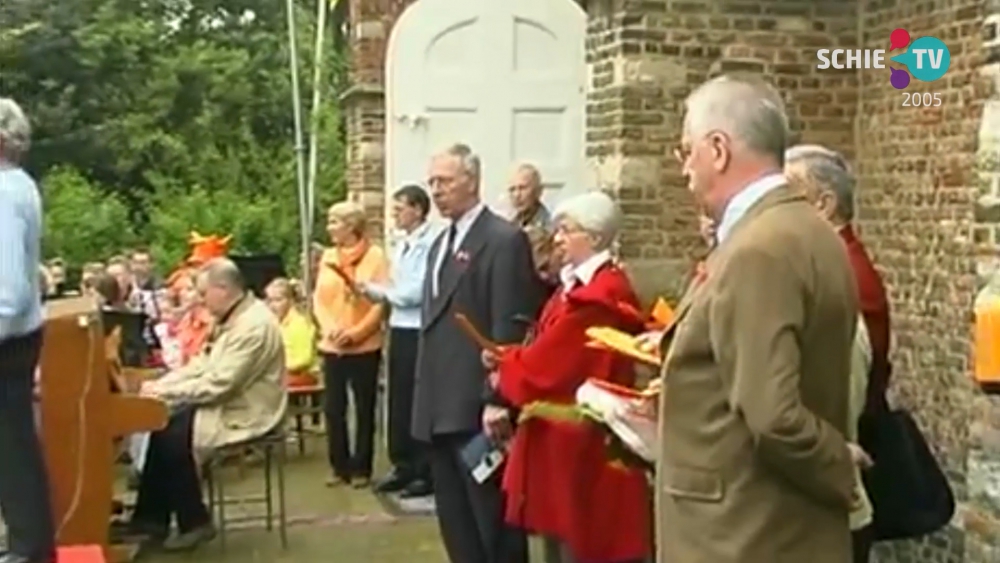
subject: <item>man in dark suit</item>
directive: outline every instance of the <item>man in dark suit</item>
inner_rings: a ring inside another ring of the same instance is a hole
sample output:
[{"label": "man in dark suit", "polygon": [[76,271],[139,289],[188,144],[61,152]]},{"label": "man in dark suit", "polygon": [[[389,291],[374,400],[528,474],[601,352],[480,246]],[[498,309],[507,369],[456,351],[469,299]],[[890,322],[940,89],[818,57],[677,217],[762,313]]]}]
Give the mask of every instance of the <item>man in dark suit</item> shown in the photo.
[{"label": "man in dark suit", "polygon": [[480,200],[480,161],[467,145],[455,145],[432,158],[428,183],[436,207],[450,223],[435,240],[429,253],[418,355],[413,420],[413,437],[428,444],[439,525],[451,563],[519,563],[527,560],[526,536],[503,525],[502,494],[499,487],[500,470],[483,483],[476,482],[462,458],[462,449],[488,427],[493,438],[503,439],[512,431],[511,411],[496,403],[485,393],[487,376],[478,347],[462,330],[453,317],[462,312],[488,338],[500,344],[522,341],[527,327],[518,317],[534,318],[541,301],[541,289],[534,271],[530,246],[524,234],[516,226],[493,214]]}]

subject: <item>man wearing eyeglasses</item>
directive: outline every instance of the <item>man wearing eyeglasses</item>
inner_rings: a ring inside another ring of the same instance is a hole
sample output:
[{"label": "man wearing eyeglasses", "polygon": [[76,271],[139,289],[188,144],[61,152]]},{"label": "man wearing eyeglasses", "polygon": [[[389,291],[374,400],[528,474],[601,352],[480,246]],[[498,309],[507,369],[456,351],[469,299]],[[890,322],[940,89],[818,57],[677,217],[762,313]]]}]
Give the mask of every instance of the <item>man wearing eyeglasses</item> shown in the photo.
[{"label": "man wearing eyeglasses", "polygon": [[664,342],[659,411],[661,457],[656,468],[658,562],[709,561],[716,563],[756,563],[766,561],[809,561],[813,563],[843,563],[852,557],[848,515],[854,503],[855,456],[847,441],[850,362],[858,311],[858,296],[843,243],[799,192],[789,187],[782,173],[789,128],[781,97],[766,84],[722,76],[697,88],[686,101],[682,144],[677,154],[695,200],[715,225],[714,248],[703,269],[677,307],[676,324]]}]

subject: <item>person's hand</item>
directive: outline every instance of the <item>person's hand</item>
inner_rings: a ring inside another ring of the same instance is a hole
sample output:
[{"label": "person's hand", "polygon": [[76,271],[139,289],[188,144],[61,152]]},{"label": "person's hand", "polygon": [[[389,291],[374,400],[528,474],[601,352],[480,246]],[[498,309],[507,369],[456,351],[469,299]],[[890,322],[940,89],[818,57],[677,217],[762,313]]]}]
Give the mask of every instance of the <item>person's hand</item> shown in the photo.
[{"label": "person's hand", "polygon": [[513,426],[511,422],[509,411],[505,408],[493,405],[487,405],[484,410],[482,417],[482,421],[485,433],[492,440],[497,443],[502,443],[509,439],[513,433]]},{"label": "person's hand", "polygon": [[635,342],[638,349],[645,353],[654,354],[658,354],[659,349],[664,336],[664,331],[660,330],[655,330],[642,333],[635,337]]},{"label": "person's hand", "polygon": [[488,377],[488,381],[491,389],[498,389],[500,374],[496,371],[491,371]]},{"label": "person's hand", "polygon": [[150,380],[140,383],[138,395],[142,397],[156,398],[159,394],[159,387],[155,381]]},{"label": "person's hand", "polygon": [[347,347],[355,343],[354,341],[355,339],[349,331],[341,331],[337,337],[334,341],[334,345],[341,348]]},{"label": "person's hand", "polygon": [[489,370],[495,370],[498,365],[499,361],[499,357],[497,353],[491,350],[483,349],[481,352],[481,361],[484,367]]},{"label": "person's hand", "polygon": [[334,345],[339,340],[342,335],[344,331],[341,327],[334,327],[327,331],[325,335],[325,339]]},{"label": "person's hand", "polygon": [[848,443],[847,445],[853,462],[864,471],[874,466],[874,462],[867,452],[857,444],[853,443]]}]

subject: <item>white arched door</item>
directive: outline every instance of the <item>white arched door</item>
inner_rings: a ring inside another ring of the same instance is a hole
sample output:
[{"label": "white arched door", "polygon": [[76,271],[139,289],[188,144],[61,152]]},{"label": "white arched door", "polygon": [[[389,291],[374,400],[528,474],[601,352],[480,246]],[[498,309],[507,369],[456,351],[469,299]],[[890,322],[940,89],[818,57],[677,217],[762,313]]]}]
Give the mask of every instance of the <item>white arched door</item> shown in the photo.
[{"label": "white arched door", "polygon": [[386,58],[387,196],[403,183],[425,181],[429,156],[436,150],[457,141],[467,143],[482,157],[484,200],[492,205],[504,201],[510,167],[523,160],[538,165],[546,187],[545,202],[552,206],[567,194],[585,191],[584,130],[587,74],[584,53],[586,14],[573,0],[419,0],[406,9],[393,29]]}]

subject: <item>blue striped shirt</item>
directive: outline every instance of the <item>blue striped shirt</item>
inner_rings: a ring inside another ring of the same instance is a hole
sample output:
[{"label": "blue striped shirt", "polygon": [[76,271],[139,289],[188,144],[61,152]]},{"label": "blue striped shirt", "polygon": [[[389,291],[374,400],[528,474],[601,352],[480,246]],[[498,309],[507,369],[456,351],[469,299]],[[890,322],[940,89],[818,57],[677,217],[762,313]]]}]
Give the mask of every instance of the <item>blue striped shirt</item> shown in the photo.
[{"label": "blue striped shirt", "polygon": [[40,242],[42,225],[41,200],[36,183],[29,175],[19,168],[4,167],[0,164],[0,341],[30,333],[39,328],[43,321],[40,284]]},{"label": "blue striped shirt", "polygon": [[386,286],[367,284],[364,288],[365,293],[374,298],[389,304],[391,311],[388,323],[390,328],[419,329],[421,325],[421,306],[423,299],[423,290],[424,280],[427,274],[427,259],[430,248],[439,231],[427,222],[396,242],[392,250],[392,259],[390,271],[390,283]]}]

